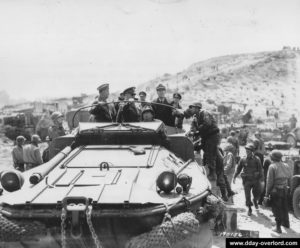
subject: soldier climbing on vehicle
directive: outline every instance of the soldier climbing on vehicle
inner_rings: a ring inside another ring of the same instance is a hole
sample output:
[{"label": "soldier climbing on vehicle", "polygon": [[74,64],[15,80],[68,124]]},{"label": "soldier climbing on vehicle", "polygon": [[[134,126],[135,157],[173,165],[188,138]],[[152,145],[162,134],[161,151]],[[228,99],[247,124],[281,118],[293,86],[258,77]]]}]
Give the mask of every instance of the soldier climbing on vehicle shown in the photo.
[{"label": "soldier climbing on vehicle", "polygon": [[198,135],[201,139],[201,148],[204,150],[203,159],[204,164],[208,166],[209,172],[208,178],[211,180],[217,180],[216,173],[216,163],[218,148],[219,143],[220,145],[220,132],[218,127],[216,121],[212,115],[212,114],[202,108],[202,103],[195,103],[190,106],[190,110],[184,112],[191,112],[193,115],[193,120],[191,126],[191,130]]}]

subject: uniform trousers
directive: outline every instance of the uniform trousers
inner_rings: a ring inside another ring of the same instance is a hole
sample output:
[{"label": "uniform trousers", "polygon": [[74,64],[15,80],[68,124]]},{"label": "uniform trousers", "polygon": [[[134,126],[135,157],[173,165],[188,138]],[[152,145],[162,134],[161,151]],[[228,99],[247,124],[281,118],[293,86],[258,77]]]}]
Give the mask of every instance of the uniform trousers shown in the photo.
[{"label": "uniform trousers", "polygon": [[251,190],[252,192],[252,193],[254,201],[258,201],[262,191],[261,188],[261,184],[259,179],[255,179],[250,177],[248,178],[244,178],[243,180],[244,194],[245,192],[246,206],[248,206],[249,207],[253,205],[251,198]]},{"label": "uniform trousers", "polygon": [[288,227],[289,227],[288,205],[288,191],[287,187],[283,187],[285,188],[278,189],[278,188],[273,192],[271,192],[271,205],[273,214],[275,218],[275,220],[278,225],[282,225]]}]

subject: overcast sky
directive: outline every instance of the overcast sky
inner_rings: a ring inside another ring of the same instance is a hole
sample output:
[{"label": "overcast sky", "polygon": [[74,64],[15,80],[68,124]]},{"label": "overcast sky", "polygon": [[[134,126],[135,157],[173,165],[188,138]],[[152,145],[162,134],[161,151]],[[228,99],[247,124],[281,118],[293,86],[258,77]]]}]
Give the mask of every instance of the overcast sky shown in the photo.
[{"label": "overcast sky", "polygon": [[300,46],[300,0],[105,0],[0,0],[0,91],[5,89],[12,98],[40,99],[44,97],[56,97],[76,95],[83,93],[96,93],[97,86],[102,82],[110,82],[112,91],[121,90],[128,86],[140,84],[164,73],[176,73],[186,68],[193,63],[212,57],[229,54],[278,50],[285,45]]}]

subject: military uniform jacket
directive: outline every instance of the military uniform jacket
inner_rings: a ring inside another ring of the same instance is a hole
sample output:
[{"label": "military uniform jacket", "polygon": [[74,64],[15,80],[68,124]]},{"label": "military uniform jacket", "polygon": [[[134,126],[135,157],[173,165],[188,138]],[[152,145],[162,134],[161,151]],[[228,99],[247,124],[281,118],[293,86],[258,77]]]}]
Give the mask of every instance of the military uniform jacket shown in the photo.
[{"label": "military uniform jacket", "polygon": [[288,186],[288,181],[292,176],[291,170],[287,164],[282,162],[275,162],[271,164],[268,170],[267,177],[266,191],[266,195],[270,194],[272,190],[273,190],[276,188],[284,187]]},{"label": "military uniform jacket", "polygon": [[23,147],[15,146],[12,151],[12,155],[14,168],[16,168],[20,166],[20,165],[24,165],[23,154]]},{"label": "military uniform jacket", "polygon": [[200,111],[195,117],[193,122],[192,123],[192,129],[197,131],[201,138],[204,139],[208,138],[208,137],[219,133],[219,129],[218,127],[215,119],[208,111],[204,110],[200,110]]},{"label": "military uniform jacket", "polygon": [[54,126],[49,127],[48,131],[49,139],[52,140],[53,140],[58,137],[63,136],[66,134],[64,128],[62,126],[58,126],[54,125]]},{"label": "military uniform jacket", "polygon": [[[177,117],[174,109],[172,109],[172,120],[173,126],[177,127],[178,128],[182,128],[183,118],[184,117],[178,116]],[[172,101],[170,104],[174,107],[178,109],[182,109],[182,106],[179,104],[177,105]]]},{"label": "military uniform jacket", "polygon": [[[116,113],[115,108],[113,103],[108,103],[110,104],[102,104],[104,105],[99,104],[95,106],[90,109],[90,114],[94,115],[94,121],[97,122],[113,122],[115,119]],[[96,101],[92,104],[96,104],[100,102]]]},{"label": "military uniform jacket", "polygon": [[118,122],[139,122],[140,120],[140,116],[139,111],[135,105],[135,103],[133,102],[131,103],[127,102],[125,103],[121,103],[122,105],[119,104],[118,108],[117,121]]},{"label": "military uniform jacket", "polygon": [[239,154],[239,143],[238,139],[232,136],[230,136],[227,138],[227,142],[233,145],[235,149],[234,152],[235,154]]},{"label": "military uniform jacket", "polygon": [[[174,127],[175,125],[172,114],[172,108],[165,106],[160,105],[152,104],[152,108],[153,108],[155,114],[155,118],[160,120],[164,122],[165,125]],[[159,103],[171,106],[171,105],[167,100],[165,97],[163,101],[162,101],[158,98],[151,103]]]},{"label": "military uniform jacket", "polygon": [[235,179],[241,172],[241,176],[243,179],[250,180],[259,180],[263,179],[263,170],[261,162],[259,158],[254,155],[253,156],[247,157],[243,157],[240,161],[237,167],[235,172],[234,177]]},{"label": "military uniform jacket", "polygon": [[36,146],[32,144],[28,144],[23,147],[23,153],[24,163],[27,164],[35,165],[36,166],[42,164],[43,162],[39,148],[39,147]]}]

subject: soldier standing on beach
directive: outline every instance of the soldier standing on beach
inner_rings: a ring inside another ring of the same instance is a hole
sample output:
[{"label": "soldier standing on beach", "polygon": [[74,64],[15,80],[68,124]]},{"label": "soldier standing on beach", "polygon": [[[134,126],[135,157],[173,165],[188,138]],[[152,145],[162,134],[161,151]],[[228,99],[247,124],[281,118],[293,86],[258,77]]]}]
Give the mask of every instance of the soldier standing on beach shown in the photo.
[{"label": "soldier standing on beach", "polygon": [[[245,195],[246,201],[246,205],[248,208],[248,216],[252,216],[252,207],[254,202],[255,209],[258,209],[258,201],[262,192],[261,183],[263,180],[263,169],[259,158],[254,155],[254,144],[247,144],[245,147],[247,156],[240,160],[235,172],[233,180],[233,183],[235,183],[236,178],[241,172],[241,177],[242,177]],[[251,197],[251,190],[253,195],[253,203],[252,204]]]}]

